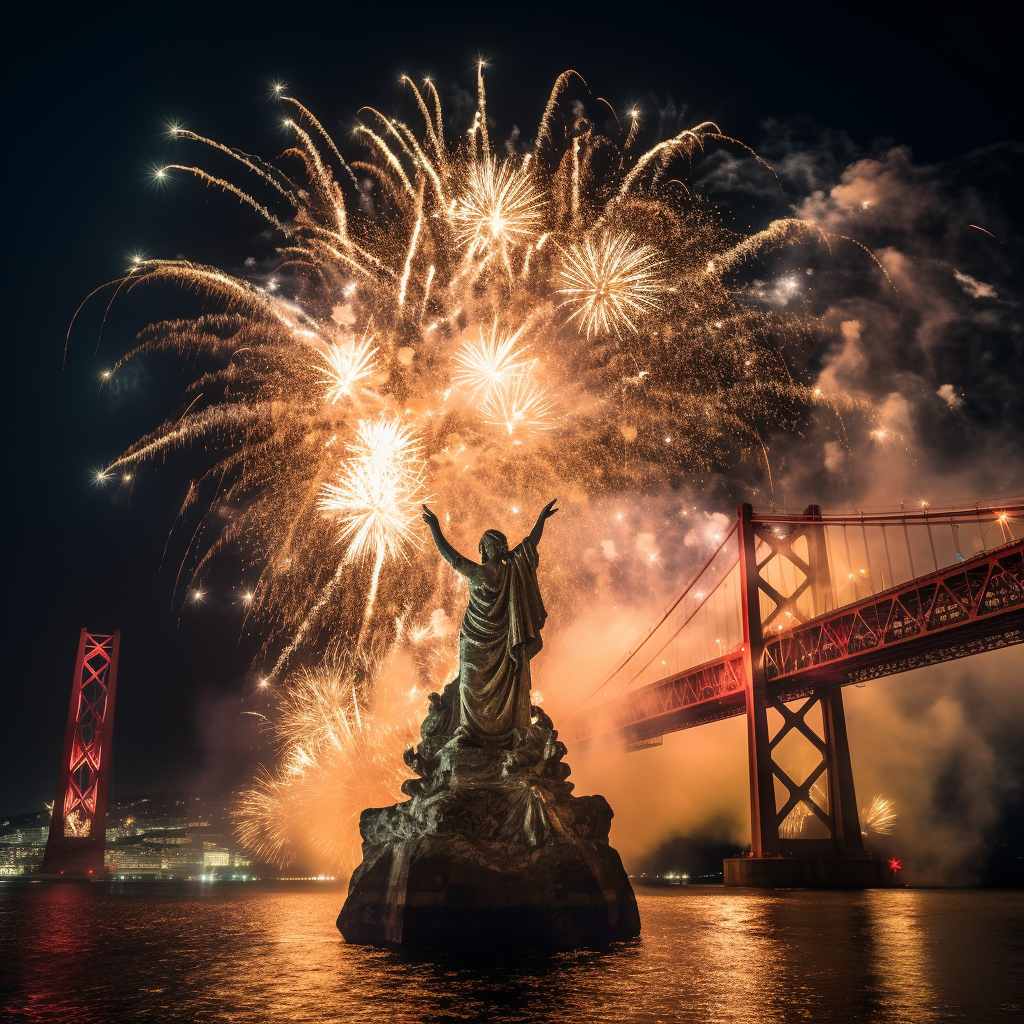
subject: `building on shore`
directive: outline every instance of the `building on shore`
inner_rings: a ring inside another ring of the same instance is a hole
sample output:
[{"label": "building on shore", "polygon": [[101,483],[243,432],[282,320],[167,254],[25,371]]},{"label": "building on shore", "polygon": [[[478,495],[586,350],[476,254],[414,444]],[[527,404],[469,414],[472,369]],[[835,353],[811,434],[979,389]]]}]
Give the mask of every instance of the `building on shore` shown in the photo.
[{"label": "building on shore", "polygon": [[[230,810],[237,794],[221,799],[175,793],[159,793],[109,801],[107,818],[105,864],[114,879],[148,879],[247,880],[252,877],[250,862],[233,837]],[[44,853],[49,832],[50,812],[45,810],[0,820],[0,877],[24,876],[38,872]]]}]

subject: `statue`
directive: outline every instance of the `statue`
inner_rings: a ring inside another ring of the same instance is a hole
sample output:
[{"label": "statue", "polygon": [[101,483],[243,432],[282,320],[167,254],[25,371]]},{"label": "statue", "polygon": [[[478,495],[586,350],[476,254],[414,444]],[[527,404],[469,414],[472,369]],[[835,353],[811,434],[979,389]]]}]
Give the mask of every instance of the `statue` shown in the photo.
[{"label": "statue", "polygon": [[481,565],[458,553],[443,536],[437,516],[424,504],[422,518],[428,525],[440,554],[469,583],[470,599],[459,634],[459,680],[460,722],[456,736],[462,744],[480,746],[518,746],[530,727],[531,660],[542,648],[541,631],[547,618],[536,577],[537,552],[546,519],[557,513],[556,498],[543,508],[530,535],[509,552],[506,536],[495,529],[486,530],[480,542]]},{"label": "statue", "polygon": [[411,799],[390,807],[365,809],[360,820],[364,858],[354,874],[337,924],[347,941],[392,947],[469,945],[592,946],[638,936],[640,923],[634,895],[617,853],[607,844],[612,812],[603,796],[574,797],[564,747],[548,715],[531,703],[531,660],[542,648],[541,632],[547,617],[537,581],[538,549],[545,521],[558,511],[554,500],[543,508],[530,535],[510,551],[504,534],[487,529],[480,542],[480,564],[461,555],[445,540],[436,515],[424,504],[423,515],[440,553],[469,583],[469,602],[460,630],[459,676],[431,695],[418,746],[405,752],[404,761],[417,777],[403,783],[402,792]]}]

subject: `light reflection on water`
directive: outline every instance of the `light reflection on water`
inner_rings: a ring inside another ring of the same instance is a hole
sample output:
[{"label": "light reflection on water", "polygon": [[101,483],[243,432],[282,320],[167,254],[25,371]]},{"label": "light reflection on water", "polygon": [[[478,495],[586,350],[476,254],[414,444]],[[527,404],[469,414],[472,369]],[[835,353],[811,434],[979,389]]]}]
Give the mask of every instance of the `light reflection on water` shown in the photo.
[{"label": "light reflection on water", "polygon": [[918,1022],[1021,1020],[1024,1012],[1024,893],[892,889],[857,893],[795,891],[774,893],[702,887],[637,892],[644,929],[641,940],[605,951],[545,954],[413,957],[344,944],[333,925],[345,891],[338,885],[267,883],[231,886],[165,883],[57,884],[10,882],[0,884],[0,991],[7,1014],[22,1021],[206,1021],[269,1022],[373,1021],[397,1024],[471,1020],[579,1022],[724,1022],[863,1021],[914,1024]]}]

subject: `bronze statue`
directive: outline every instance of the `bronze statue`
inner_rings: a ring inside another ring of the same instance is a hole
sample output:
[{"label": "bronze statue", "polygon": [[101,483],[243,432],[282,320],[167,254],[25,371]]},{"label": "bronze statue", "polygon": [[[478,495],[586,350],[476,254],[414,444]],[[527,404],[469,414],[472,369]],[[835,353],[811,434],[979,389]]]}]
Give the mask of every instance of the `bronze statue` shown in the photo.
[{"label": "bronze statue", "polygon": [[469,603],[461,626],[459,676],[429,697],[429,708],[420,730],[420,743],[405,752],[404,761],[415,775],[400,787],[408,799],[390,807],[366,809],[359,818],[364,858],[354,874],[337,925],[348,941],[393,947],[459,946],[473,950],[490,945],[578,947],[605,944],[638,936],[641,927],[635,898],[617,853],[607,844],[613,811],[602,796],[574,796],[565,748],[549,715],[531,703],[530,659],[539,652],[546,615],[536,578],[537,552],[545,521],[557,510],[554,500],[544,507],[530,535],[510,551],[502,533],[488,529],[480,540],[480,564],[461,555],[445,540],[436,517],[426,505],[422,510],[441,555],[469,582]]},{"label": "bronze statue", "polygon": [[546,617],[537,580],[538,548],[545,521],[557,511],[555,498],[543,508],[529,536],[510,551],[506,537],[495,529],[486,530],[479,545],[482,562],[478,564],[455,550],[444,537],[437,516],[424,504],[422,517],[431,530],[436,545],[443,558],[468,580],[470,597],[460,630],[459,663],[459,724],[456,736],[461,745],[517,747],[531,725],[531,684],[530,661],[542,647],[541,633]]}]

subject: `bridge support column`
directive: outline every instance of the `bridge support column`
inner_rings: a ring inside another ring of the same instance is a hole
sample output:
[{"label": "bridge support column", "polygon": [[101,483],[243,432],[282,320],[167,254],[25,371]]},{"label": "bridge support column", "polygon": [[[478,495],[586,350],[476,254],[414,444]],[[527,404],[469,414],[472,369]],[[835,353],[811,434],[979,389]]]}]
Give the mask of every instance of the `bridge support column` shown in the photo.
[{"label": "bridge support column", "polygon": [[[755,521],[750,504],[740,505],[738,525],[746,683],[745,694],[751,810],[751,856],[724,861],[725,885],[765,887],[872,887],[886,884],[887,864],[864,851],[858,815],[841,689],[837,686],[804,694],[801,705],[795,708],[768,693],[764,670],[765,628],[784,612],[791,618],[800,614],[799,596],[807,590],[812,614],[822,614],[831,602],[829,567],[819,509],[813,505],[805,511],[807,522],[785,538],[771,533]],[[805,741],[816,764],[806,775],[782,768],[774,753],[789,736]],[[761,570],[775,557],[785,558],[805,579],[788,598],[770,585]],[[793,550],[795,541],[804,537],[807,547],[806,560]],[[773,736],[768,717],[770,708],[781,721]],[[808,718],[810,712],[821,710],[820,732]],[[771,610],[762,614],[762,592],[771,602]],[[777,799],[776,782],[782,785]]]},{"label": "bridge support column", "polygon": [[745,695],[751,811],[751,852],[754,857],[778,855],[778,832],[775,821],[776,816],[773,775],[766,712],[768,703],[763,668],[763,651],[764,645],[761,620],[752,505],[744,504],[739,507],[739,562],[743,592],[741,600],[746,677]]},{"label": "bridge support column", "polygon": [[120,631],[108,635],[92,634],[83,629],[80,637],[59,777],[51,818],[49,835],[40,874],[56,878],[99,878],[104,876],[105,824]]}]

